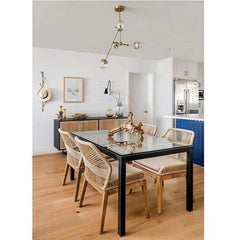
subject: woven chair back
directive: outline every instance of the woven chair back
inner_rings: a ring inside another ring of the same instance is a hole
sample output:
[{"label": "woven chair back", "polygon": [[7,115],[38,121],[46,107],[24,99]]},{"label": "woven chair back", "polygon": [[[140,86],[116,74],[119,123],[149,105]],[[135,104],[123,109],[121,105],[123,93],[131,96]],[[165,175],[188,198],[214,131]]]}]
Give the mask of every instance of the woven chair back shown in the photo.
[{"label": "woven chair back", "polygon": [[142,124],[144,125],[140,128],[142,128],[144,132],[144,134],[148,135],[155,136],[158,129],[159,128],[155,125],[147,124]]},{"label": "woven chair back", "polygon": [[[169,128],[162,136],[162,138],[166,138],[169,141],[176,143],[183,144],[187,144],[192,145],[194,140],[195,134],[193,131],[183,129],[175,128]],[[170,156],[179,160],[186,161],[187,157],[186,153],[180,153],[176,154],[173,154]]]},{"label": "woven chair back", "polygon": [[89,142],[83,141],[75,137],[75,140],[82,154],[85,167],[85,175],[88,181],[89,181],[97,187],[98,187],[104,190],[107,188],[109,183],[112,171],[112,169],[111,165],[97,148],[95,145]]},{"label": "woven chair back", "polygon": [[63,140],[67,153],[67,161],[69,165],[75,169],[79,169],[82,163],[82,156],[76,143],[74,139],[69,132],[64,131],[59,128],[58,130]]}]

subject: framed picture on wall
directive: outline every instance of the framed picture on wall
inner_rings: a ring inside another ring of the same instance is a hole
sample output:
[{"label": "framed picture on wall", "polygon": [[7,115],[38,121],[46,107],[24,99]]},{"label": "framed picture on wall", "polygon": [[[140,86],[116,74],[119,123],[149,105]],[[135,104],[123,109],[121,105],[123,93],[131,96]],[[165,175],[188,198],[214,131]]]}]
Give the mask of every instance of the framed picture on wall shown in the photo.
[{"label": "framed picture on wall", "polygon": [[64,77],[63,82],[63,102],[66,103],[79,103],[84,101],[84,79],[80,77]]}]

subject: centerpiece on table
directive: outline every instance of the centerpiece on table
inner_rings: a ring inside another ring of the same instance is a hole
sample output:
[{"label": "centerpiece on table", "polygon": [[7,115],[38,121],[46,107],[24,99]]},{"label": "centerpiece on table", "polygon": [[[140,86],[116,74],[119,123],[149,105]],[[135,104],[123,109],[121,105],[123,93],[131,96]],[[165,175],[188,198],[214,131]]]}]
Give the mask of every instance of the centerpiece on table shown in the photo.
[{"label": "centerpiece on table", "polygon": [[116,133],[122,132],[126,132],[135,133],[141,140],[143,137],[144,132],[143,129],[141,127],[143,126],[142,122],[139,122],[138,125],[135,125],[132,120],[133,114],[134,113],[130,112],[129,111],[128,118],[124,123],[117,127],[109,131],[108,136],[112,136]]},{"label": "centerpiece on table", "polygon": [[141,128],[143,124],[140,121],[137,126],[134,124],[132,119],[133,113],[129,111],[128,118],[124,123],[117,127],[109,131],[108,135],[108,139],[110,142],[120,146],[125,149],[130,153],[133,153],[135,150],[135,148],[142,148],[142,143],[144,131]]}]

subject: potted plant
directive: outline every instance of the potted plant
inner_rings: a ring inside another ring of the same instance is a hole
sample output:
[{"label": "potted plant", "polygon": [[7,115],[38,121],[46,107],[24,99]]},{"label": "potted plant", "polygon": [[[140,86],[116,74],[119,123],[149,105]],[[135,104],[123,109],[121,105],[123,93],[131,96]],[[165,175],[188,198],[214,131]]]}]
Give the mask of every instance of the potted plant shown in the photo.
[{"label": "potted plant", "polygon": [[59,106],[59,113],[57,115],[59,120],[62,120],[63,118],[63,106]]}]

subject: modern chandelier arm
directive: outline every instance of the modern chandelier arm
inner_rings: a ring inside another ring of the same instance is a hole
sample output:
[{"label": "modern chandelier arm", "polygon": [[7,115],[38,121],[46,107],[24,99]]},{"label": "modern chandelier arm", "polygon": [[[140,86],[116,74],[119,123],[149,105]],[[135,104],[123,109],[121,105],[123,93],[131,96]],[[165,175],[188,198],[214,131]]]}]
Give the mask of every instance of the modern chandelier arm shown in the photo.
[{"label": "modern chandelier arm", "polygon": [[[119,22],[121,22],[121,12],[119,12]],[[120,33],[119,32],[120,37],[120,41],[119,41],[121,44],[121,31],[119,31]]]},{"label": "modern chandelier arm", "polygon": [[130,46],[130,44],[122,43],[119,45],[126,46]]},{"label": "modern chandelier arm", "polygon": [[[108,60],[107,59],[111,51],[112,47],[113,47],[116,49],[120,47],[121,46],[131,46],[135,49],[140,49],[141,43],[136,41],[132,44],[123,43],[122,40],[122,32],[124,29],[124,23],[121,18],[121,11],[122,13],[125,9],[125,6],[121,5],[116,5],[114,9],[117,13],[118,11],[118,24],[117,22],[115,29],[116,27],[117,31],[112,42],[108,51],[105,58],[104,58],[100,60],[100,68],[104,69],[108,64]],[[117,41],[115,41],[118,35],[119,32],[119,42]]]},{"label": "modern chandelier arm", "polygon": [[112,42],[108,51],[106,55],[105,60],[107,60],[108,55],[109,55],[113,45],[115,41],[119,31],[117,31],[115,36]]}]

